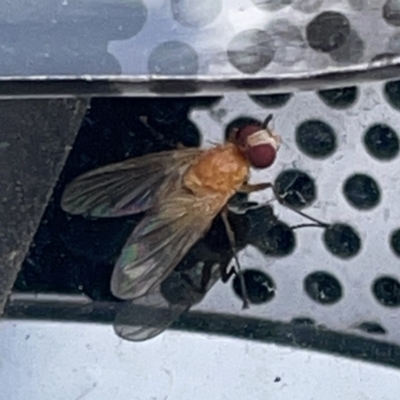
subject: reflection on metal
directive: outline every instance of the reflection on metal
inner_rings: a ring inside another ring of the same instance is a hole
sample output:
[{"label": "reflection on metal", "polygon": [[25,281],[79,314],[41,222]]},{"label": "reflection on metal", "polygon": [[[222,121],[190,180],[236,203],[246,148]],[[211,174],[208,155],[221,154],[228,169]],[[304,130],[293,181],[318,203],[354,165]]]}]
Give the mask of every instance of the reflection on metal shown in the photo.
[{"label": "reflection on metal", "polygon": [[38,4],[20,0],[0,12],[0,32],[3,42],[0,48],[0,98],[76,95],[109,95],[214,94],[235,90],[259,92],[321,89],[345,84],[396,78],[400,76],[398,68],[400,51],[400,15],[396,1],[388,0],[363,1],[347,0],[326,1],[278,0],[204,0],[200,3],[194,0],[105,0],[69,1],[57,2],[45,0]]}]

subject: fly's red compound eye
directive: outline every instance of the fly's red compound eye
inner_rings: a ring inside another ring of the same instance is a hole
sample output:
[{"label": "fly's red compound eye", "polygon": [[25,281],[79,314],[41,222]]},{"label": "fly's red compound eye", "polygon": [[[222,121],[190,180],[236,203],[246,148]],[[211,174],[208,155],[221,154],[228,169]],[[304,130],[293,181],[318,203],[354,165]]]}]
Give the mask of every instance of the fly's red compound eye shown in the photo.
[{"label": "fly's red compound eye", "polygon": [[266,168],[272,165],[275,160],[277,151],[279,147],[279,137],[273,133],[268,129],[256,124],[251,124],[239,129],[236,136],[237,143],[244,154],[254,168]]},{"label": "fly's red compound eye", "polygon": [[247,157],[249,161],[254,168],[266,168],[272,165],[275,160],[276,156],[276,150],[273,146],[268,144],[263,144],[265,145],[261,145],[250,147],[247,151]]}]

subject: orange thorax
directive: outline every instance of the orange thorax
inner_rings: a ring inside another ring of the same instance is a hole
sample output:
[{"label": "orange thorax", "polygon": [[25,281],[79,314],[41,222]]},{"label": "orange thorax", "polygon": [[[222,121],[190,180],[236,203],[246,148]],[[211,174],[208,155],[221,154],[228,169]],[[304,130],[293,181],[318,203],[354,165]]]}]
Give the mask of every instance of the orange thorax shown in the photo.
[{"label": "orange thorax", "polygon": [[249,173],[249,164],[234,144],[229,143],[224,145],[220,145],[205,152],[198,158],[185,174],[184,179],[184,186],[191,190],[196,194],[209,194],[214,193],[230,197],[240,188],[246,179]]}]

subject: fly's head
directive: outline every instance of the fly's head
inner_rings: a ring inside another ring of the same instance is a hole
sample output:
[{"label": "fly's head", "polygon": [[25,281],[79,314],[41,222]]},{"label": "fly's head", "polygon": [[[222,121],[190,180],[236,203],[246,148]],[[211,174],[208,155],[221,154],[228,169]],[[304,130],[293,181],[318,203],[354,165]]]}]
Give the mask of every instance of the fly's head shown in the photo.
[{"label": "fly's head", "polygon": [[272,165],[275,160],[281,141],[280,137],[269,129],[268,125],[272,118],[272,114],[266,118],[263,124],[259,124],[253,123],[245,126],[237,130],[235,136],[235,141],[238,147],[249,162],[253,168],[257,168],[259,169],[266,168]]}]

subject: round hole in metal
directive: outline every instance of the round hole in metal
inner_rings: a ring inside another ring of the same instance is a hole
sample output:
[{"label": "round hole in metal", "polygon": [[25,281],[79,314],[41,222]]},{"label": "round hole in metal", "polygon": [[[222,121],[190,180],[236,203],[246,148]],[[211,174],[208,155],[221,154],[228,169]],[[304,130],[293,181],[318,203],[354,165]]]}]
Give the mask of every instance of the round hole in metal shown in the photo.
[{"label": "round hole in metal", "polygon": [[[260,304],[265,303],[273,299],[275,292],[275,285],[271,277],[261,271],[249,269],[243,272],[243,276],[244,278],[248,296],[251,303],[256,304]],[[235,277],[233,281],[233,288],[238,297],[242,298],[242,294],[239,277]]]},{"label": "round hole in metal", "polygon": [[279,94],[263,95],[253,95],[249,96],[253,101],[262,106],[268,108],[277,108],[282,107],[287,104],[293,95],[290,93],[277,93]]},{"label": "round hole in metal", "polygon": [[312,178],[304,172],[294,169],[282,171],[275,180],[275,187],[283,202],[293,207],[302,208],[309,206],[316,198],[317,194],[314,182]]},{"label": "round hole in metal", "polygon": [[349,177],[345,182],[343,188],[344,195],[345,197],[351,205],[360,210],[369,210],[377,206],[379,202],[381,197],[381,193],[378,185],[373,178],[367,175],[358,173]]},{"label": "round hole in metal", "polygon": [[381,334],[386,334],[386,330],[379,324],[375,322],[363,322],[356,326],[356,328],[367,333],[372,334],[378,334],[383,335]]},{"label": "round hole in metal", "polygon": [[346,87],[344,88],[340,88],[325,90],[318,91],[319,96],[324,103],[331,107],[339,109],[347,108],[354,104],[356,100],[358,94],[357,87]]},{"label": "round hole in metal", "polygon": [[382,160],[390,160],[396,157],[399,151],[399,139],[395,131],[389,126],[385,124],[379,123],[381,124],[375,124],[369,128],[366,132],[364,136],[364,144],[366,147],[368,152],[375,158]]},{"label": "round hole in metal", "polygon": [[257,29],[249,29],[239,33],[232,39],[228,45],[227,53],[229,61],[237,70],[247,74],[254,74],[266,67],[273,60],[275,52],[270,35],[266,31]]},{"label": "round hole in metal", "polygon": [[308,275],[304,281],[304,289],[308,296],[313,300],[321,304],[326,305],[333,304],[339,301],[343,295],[342,291],[342,287],[339,281],[332,275],[326,272],[321,271],[317,271]]},{"label": "round hole in metal", "polygon": [[383,305],[389,307],[396,307],[400,306],[400,284],[398,280],[392,277],[388,276],[382,276],[374,281],[372,288],[373,293],[378,302]]},{"label": "round hole in metal", "polygon": [[358,34],[356,30],[351,29],[349,34],[344,44],[338,48],[330,52],[329,54],[332,59],[339,64],[346,65],[359,63],[364,57],[365,49],[365,45],[362,37]]},{"label": "round hole in metal", "polygon": [[323,238],[326,248],[334,255],[340,258],[347,259],[353,257],[358,254],[361,248],[361,240],[359,236],[355,230],[349,225],[337,223],[332,225],[325,230]]},{"label": "round hole in metal", "polygon": [[394,107],[396,109],[400,109],[400,81],[390,81],[385,84],[384,89],[384,94],[386,98],[390,105]]},{"label": "round hole in metal", "polygon": [[332,11],[326,11],[328,12],[323,12],[318,15],[307,25],[306,32],[307,40],[311,48],[318,51],[325,52],[330,52],[341,47],[346,41],[350,34],[350,22],[343,14]]},{"label": "round hole in metal", "polygon": [[254,242],[254,245],[258,247],[261,251],[268,255],[275,256],[285,256],[290,255],[293,251],[295,247],[296,243],[295,236],[293,232],[288,225],[280,221],[269,229],[261,232]]},{"label": "round hole in metal", "polygon": [[399,4],[398,0],[386,0],[382,10],[382,16],[386,21],[389,24],[393,26],[400,26],[400,13]]},{"label": "round hole in metal", "polygon": [[390,240],[390,246],[393,251],[396,255],[400,257],[400,229],[396,229],[391,233]]},{"label": "round hole in metal", "polygon": [[297,127],[295,135],[296,137],[296,142],[301,151],[307,155],[314,158],[324,158],[332,154],[336,148],[336,136],[332,127],[324,122],[319,120],[306,120]]},{"label": "round hole in metal", "polygon": [[[148,58],[148,69],[150,74],[179,75],[193,75],[197,73],[199,68],[199,57],[197,52],[187,43],[176,41],[167,41],[154,48]],[[177,89],[171,88],[174,93]],[[174,82],[175,87],[178,85]]]},{"label": "round hole in metal", "polygon": [[209,25],[218,17],[222,10],[222,0],[208,0],[200,2],[196,0],[171,0],[171,10],[174,19],[184,26],[199,28]]}]

